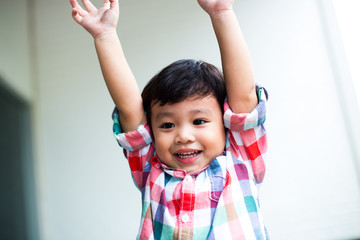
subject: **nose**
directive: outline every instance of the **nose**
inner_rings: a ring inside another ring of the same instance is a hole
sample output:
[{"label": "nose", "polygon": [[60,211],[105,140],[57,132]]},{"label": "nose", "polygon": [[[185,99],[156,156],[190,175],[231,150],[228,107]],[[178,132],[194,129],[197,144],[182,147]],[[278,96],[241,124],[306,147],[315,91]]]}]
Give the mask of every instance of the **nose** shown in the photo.
[{"label": "nose", "polygon": [[179,144],[191,143],[195,141],[195,136],[193,130],[190,128],[192,127],[184,126],[180,128],[179,128],[176,135],[175,140],[176,143]]}]

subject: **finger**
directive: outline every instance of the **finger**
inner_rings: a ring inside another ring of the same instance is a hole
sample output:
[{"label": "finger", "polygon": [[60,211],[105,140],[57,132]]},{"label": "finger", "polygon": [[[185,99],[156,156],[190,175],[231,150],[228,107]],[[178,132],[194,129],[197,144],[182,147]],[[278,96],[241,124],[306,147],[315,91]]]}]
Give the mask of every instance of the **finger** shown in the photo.
[{"label": "finger", "polygon": [[70,0],[70,4],[72,5],[73,9],[76,9],[78,14],[80,14],[82,16],[86,15],[87,13],[78,3],[76,0]]},{"label": "finger", "polygon": [[75,21],[80,24],[82,20],[82,18],[78,13],[77,9],[75,8],[73,8],[72,12],[72,16]]},{"label": "finger", "polygon": [[71,0],[69,1],[72,7],[75,8],[76,8],[78,4],[76,0]]},{"label": "finger", "polygon": [[105,0],[110,2],[110,9],[113,10],[118,11],[118,0]]},{"label": "finger", "polygon": [[104,0],[104,2],[103,7],[107,9],[111,8],[110,7],[110,1],[108,0]]},{"label": "finger", "polygon": [[95,11],[98,9],[88,0],[82,0],[83,3],[85,7],[88,12]]}]

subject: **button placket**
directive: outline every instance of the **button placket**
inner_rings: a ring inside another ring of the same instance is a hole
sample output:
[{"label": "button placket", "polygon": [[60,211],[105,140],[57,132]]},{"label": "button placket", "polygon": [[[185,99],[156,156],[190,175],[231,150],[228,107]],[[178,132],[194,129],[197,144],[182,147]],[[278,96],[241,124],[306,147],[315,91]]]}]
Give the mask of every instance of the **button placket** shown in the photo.
[{"label": "button placket", "polygon": [[188,235],[190,230],[192,227],[192,223],[193,213],[195,201],[194,197],[195,191],[195,183],[193,177],[190,175],[186,175],[183,179],[182,183],[181,196],[181,200],[179,216],[179,236],[183,236]]}]

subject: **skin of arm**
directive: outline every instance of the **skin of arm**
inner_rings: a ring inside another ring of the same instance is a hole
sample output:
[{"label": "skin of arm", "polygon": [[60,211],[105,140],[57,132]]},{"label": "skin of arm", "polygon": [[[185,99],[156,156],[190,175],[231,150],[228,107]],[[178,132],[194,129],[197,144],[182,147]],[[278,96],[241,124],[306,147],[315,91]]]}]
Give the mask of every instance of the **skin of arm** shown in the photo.
[{"label": "skin of arm", "polygon": [[105,0],[102,8],[96,9],[89,0],[82,0],[86,11],[80,6],[76,0],[69,0],[73,8],[72,15],[75,21],[83,27],[93,36],[96,50],[105,82],[112,98],[119,112],[119,117],[123,132],[127,132],[135,130],[146,119],[142,105],[142,99],[134,76],[127,62],[119,39],[116,30],[119,12],[118,0]]},{"label": "skin of arm", "polygon": [[212,24],[218,43],[220,49],[222,64],[226,86],[229,105],[234,113],[249,113],[255,108],[258,103],[250,57],[249,52],[236,16],[233,10],[233,0],[198,0],[199,5],[209,14]]}]

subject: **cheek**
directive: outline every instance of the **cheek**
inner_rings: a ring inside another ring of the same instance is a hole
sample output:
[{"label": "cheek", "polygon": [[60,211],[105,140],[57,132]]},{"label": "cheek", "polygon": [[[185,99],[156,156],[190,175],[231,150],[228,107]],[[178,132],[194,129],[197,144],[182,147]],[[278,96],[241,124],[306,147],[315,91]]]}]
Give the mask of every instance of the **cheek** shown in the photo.
[{"label": "cheek", "polygon": [[163,153],[169,151],[169,149],[171,145],[171,138],[170,140],[169,136],[162,134],[156,134],[155,136],[154,134],[154,139],[156,150],[158,154],[165,154]]},{"label": "cheek", "polygon": [[225,146],[225,137],[226,135],[225,128],[221,127],[222,128],[218,128],[208,131],[207,135],[203,138],[208,144],[208,145],[213,147],[215,151],[218,151],[219,149],[223,150]]},{"label": "cheek", "polygon": [[218,122],[218,123],[213,125],[211,129],[211,130],[208,131],[208,134],[212,136],[218,136],[216,137],[223,136],[224,136],[226,131],[224,126],[222,122]]}]

